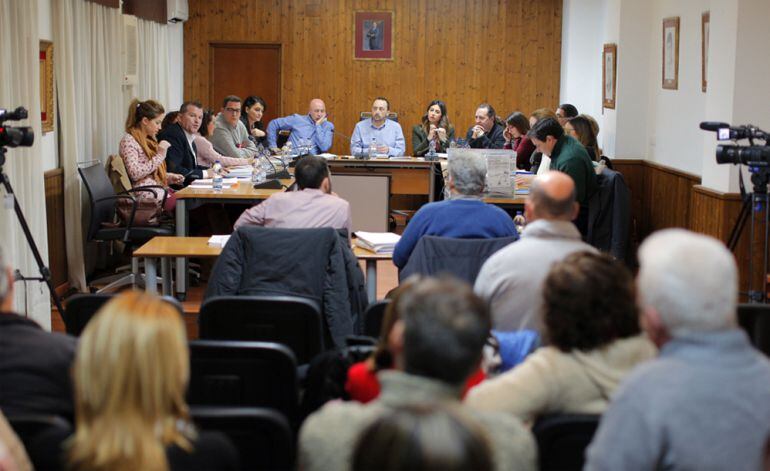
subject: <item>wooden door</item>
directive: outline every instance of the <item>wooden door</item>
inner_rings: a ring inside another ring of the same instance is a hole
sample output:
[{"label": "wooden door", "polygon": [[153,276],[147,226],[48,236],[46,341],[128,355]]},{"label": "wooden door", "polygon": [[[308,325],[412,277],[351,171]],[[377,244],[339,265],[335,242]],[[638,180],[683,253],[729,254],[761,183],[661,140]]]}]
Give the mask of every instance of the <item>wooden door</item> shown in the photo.
[{"label": "wooden door", "polygon": [[210,67],[210,80],[208,101],[205,105],[216,111],[221,110],[223,98],[228,95],[238,95],[242,100],[251,95],[256,95],[262,97],[268,106],[263,118],[265,128],[271,119],[282,116],[281,85],[281,44],[216,43],[209,43]]}]

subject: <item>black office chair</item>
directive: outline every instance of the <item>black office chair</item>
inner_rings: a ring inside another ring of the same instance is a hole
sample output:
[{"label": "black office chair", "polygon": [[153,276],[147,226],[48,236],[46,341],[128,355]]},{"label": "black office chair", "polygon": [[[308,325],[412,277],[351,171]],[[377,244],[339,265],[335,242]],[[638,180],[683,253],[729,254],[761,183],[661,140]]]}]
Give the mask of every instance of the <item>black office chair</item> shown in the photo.
[{"label": "black office chair", "polygon": [[284,417],[275,410],[256,408],[191,407],[191,414],[193,421],[200,430],[215,430],[226,434],[239,452],[241,469],[248,470],[292,470],[294,463],[294,445],[290,426]]},{"label": "black office chair", "polygon": [[194,406],[267,407],[280,411],[292,424],[296,423],[299,399],[296,361],[293,354],[286,346],[274,343],[256,342],[196,340],[190,342],[190,382],[187,395],[188,403]]},{"label": "black office chair", "polygon": [[[174,235],[173,227],[164,225],[160,226],[133,226],[133,219],[124,226],[116,226],[114,223],[116,215],[116,205],[118,200],[136,201],[135,195],[153,189],[161,189],[164,193],[163,202],[165,202],[165,189],[159,185],[146,186],[132,189],[120,194],[116,193],[103,166],[99,163],[90,166],[77,168],[88,194],[90,210],[89,228],[87,234],[87,242],[95,241],[101,242],[124,241],[127,253],[156,236],[169,236]],[[101,283],[107,284],[97,292],[112,290],[129,284],[134,285],[143,284],[143,276],[139,274],[139,260],[132,258],[132,269],[130,274],[120,274],[94,281],[90,284]]]},{"label": "black office chair", "polygon": [[770,356],[770,305],[764,304],[739,304],[737,311],[738,323],[747,333],[753,345],[765,355]]},{"label": "black office chair", "polygon": [[10,415],[6,417],[10,425],[21,441],[35,469],[42,470],[53,470],[64,469],[65,457],[62,444],[73,432],[73,427],[67,420],[59,416],[51,415],[26,414],[22,415]]},{"label": "black office chair", "polygon": [[541,417],[533,426],[532,430],[538,445],[539,467],[540,471],[579,471],[583,469],[584,463],[584,454],[594,435],[599,424],[600,416],[592,414],[559,414]]},{"label": "black office chair", "polygon": [[390,299],[385,299],[373,303],[368,306],[363,316],[363,334],[370,337],[379,338],[381,333],[382,324],[386,308],[390,303]]},{"label": "black office chair", "polygon": [[[372,113],[367,111],[360,113],[360,121],[362,121],[366,119],[370,119],[372,117]],[[389,112],[387,116],[387,119],[389,119],[393,121],[398,122],[398,113],[396,112]]]},{"label": "black office chair", "polygon": [[[76,294],[69,298],[66,303],[66,309],[64,319],[67,333],[74,336],[79,337],[91,319],[103,305],[116,295],[113,293],[90,293],[88,294]],[[172,296],[163,296],[162,299],[173,306],[182,316],[183,308],[180,302]]]},{"label": "black office chair", "polygon": [[300,365],[308,363],[312,358],[323,350],[323,329],[320,308],[317,304],[307,299],[293,296],[223,296],[207,299],[201,306],[199,317],[199,338],[210,340],[239,340],[273,342],[285,345],[291,349]]},{"label": "black office chair", "polygon": [[288,142],[291,132],[290,130],[280,130],[277,134],[276,143],[276,147],[280,149],[282,149],[284,145]]}]

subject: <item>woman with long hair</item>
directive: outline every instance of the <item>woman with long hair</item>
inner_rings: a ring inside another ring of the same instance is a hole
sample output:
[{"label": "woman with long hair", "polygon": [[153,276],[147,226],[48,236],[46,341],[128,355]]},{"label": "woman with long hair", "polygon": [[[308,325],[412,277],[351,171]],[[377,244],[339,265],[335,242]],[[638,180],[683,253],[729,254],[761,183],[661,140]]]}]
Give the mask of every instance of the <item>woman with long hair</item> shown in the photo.
[{"label": "woman with long hair", "polygon": [[266,148],[268,144],[264,123],[262,121],[263,115],[266,110],[266,103],[260,96],[249,96],[244,100],[241,115],[241,120],[246,127],[249,133],[249,139],[257,145],[261,145]]},{"label": "woman with long hair", "polygon": [[423,156],[427,154],[429,150],[429,142],[434,141],[436,152],[446,153],[449,143],[454,137],[454,126],[448,121],[446,106],[444,102],[440,100],[432,100],[428,106],[425,115],[423,115],[421,124],[413,127],[413,133],[412,140],[414,156]]},{"label": "woman with long hair", "polygon": [[68,443],[67,463],[70,470],[129,470],[236,469],[237,453],[227,439],[218,433],[207,432],[197,433],[189,420],[189,410],[184,398],[189,376],[189,357],[183,320],[175,308],[158,297],[138,292],[127,292],[109,301],[87,326],[80,338],[73,369],[75,388],[76,432]]},{"label": "woman with long hair", "polygon": [[[129,177],[134,188],[153,185],[159,185],[163,187],[176,184],[182,184],[184,180],[183,175],[167,172],[165,160],[167,150],[171,145],[166,141],[157,142],[156,136],[160,129],[164,115],[164,109],[161,104],[153,100],[142,101],[135,99],[130,103],[125,126],[126,133],[121,140],[119,146],[119,154],[123,160]],[[163,191],[158,188],[150,191],[141,191],[136,193],[136,198],[154,198],[159,200],[163,199]],[[174,209],[167,206],[166,211]]]},{"label": "woman with long hair", "polygon": [[612,164],[609,158],[603,155],[598,143],[598,135],[599,129],[598,124],[594,118],[588,115],[581,114],[565,122],[564,126],[565,132],[579,141],[586,149],[592,161],[596,162],[595,167],[596,173],[600,174],[602,168],[606,167],[612,169]]},{"label": "woman with long hair", "polygon": [[226,166],[250,165],[254,159],[238,158],[225,156],[217,152],[208,138],[212,135],[215,127],[215,114],[210,110],[205,110],[202,119],[197,135],[194,138],[194,144],[196,145],[198,161],[204,165],[212,166],[217,161]]},{"label": "woman with long hair", "polygon": [[516,167],[520,169],[529,171],[531,167],[530,158],[535,149],[535,146],[527,135],[527,133],[530,129],[530,125],[528,119],[523,113],[517,111],[510,114],[506,120],[506,128],[504,132],[505,142],[504,149],[513,149],[516,153]]}]

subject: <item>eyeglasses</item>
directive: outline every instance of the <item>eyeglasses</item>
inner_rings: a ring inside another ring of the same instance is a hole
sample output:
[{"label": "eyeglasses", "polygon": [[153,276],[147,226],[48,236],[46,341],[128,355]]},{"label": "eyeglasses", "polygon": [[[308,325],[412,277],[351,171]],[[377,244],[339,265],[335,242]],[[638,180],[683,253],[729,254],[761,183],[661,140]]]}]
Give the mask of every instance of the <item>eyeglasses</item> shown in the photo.
[{"label": "eyeglasses", "polygon": [[225,107],[225,111],[232,113],[240,113],[241,111],[241,109],[239,107],[238,109],[232,108],[227,107],[226,109]]}]

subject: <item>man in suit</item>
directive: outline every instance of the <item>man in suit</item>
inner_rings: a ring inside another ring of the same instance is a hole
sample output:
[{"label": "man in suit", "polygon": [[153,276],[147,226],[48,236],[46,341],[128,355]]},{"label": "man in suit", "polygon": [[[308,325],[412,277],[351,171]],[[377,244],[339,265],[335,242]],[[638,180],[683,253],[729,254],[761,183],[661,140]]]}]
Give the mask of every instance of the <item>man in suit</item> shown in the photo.
[{"label": "man in suit", "polygon": [[186,101],[180,108],[178,122],[170,125],[159,133],[158,141],[167,140],[171,145],[166,155],[167,170],[184,176],[186,185],[196,178],[207,178],[211,176],[206,166],[199,165],[197,161],[195,144],[193,142],[194,137],[198,133],[203,116],[202,103],[195,101]]}]

